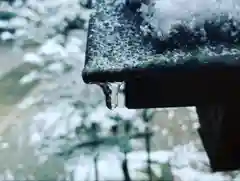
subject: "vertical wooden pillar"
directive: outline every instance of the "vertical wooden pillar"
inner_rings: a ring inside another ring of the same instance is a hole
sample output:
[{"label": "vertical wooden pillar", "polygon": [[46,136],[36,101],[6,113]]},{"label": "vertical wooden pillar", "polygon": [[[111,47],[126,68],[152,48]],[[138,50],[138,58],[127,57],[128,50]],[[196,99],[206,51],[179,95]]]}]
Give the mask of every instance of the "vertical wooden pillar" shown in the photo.
[{"label": "vertical wooden pillar", "polygon": [[197,113],[199,117],[200,126],[199,133],[206,151],[209,157],[211,168],[212,166],[212,171],[226,171],[235,170],[240,168],[240,111],[237,102],[228,103],[220,105],[204,106],[197,106]]}]

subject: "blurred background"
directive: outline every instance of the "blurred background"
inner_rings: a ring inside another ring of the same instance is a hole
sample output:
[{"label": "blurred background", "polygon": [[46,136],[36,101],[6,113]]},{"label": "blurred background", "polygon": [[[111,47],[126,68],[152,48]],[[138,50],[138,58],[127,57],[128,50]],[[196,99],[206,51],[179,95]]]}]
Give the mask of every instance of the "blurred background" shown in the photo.
[{"label": "blurred background", "polygon": [[81,71],[84,65],[86,37],[89,17],[94,10],[90,1],[83,0],[3,0],[0,3],[0,142],[0,180],[58,180],[81,181],[133,181],[137,180],[170,181],[220,181],[240,180],[240,176],[237,171],[233,173],[211,173],[208,161],[197,132],[198,120],[194,107],[139,110],[129,110],[125,108],[117,108],[113,110],[108,110],[105,105],[105,98],[99,86],[84,84],[81,77]]}]

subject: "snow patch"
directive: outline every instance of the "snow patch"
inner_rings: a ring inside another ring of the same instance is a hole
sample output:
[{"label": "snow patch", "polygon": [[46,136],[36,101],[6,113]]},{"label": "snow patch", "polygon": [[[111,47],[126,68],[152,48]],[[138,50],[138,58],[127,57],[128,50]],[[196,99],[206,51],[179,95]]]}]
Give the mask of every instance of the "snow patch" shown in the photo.
[{"label": "snow patch", "polygon": [[49,40],[41,46],[38,52],[39,55],[49,56],[53,56],[66,57],[67,55],[65,51],[63,46],[52,40]]},{"label": "snow patch", "polygon": [[13,37],[13,34],[7,31],[6,31],[2,33],[1,34],[1,38],[4,42],[5,41],[13,39],[14,35]]},{"label": "snow patch", "polygon": [[32,63],[35,64],[39,65],[43,65],[44,61],[44,59],[43,59],[35,53],[31,52],[27,53],[26,53],[23,58],[24,62]]},{"label": "snow patch", "polygon": [[64,69],[64,67],[63,63],[59,62],[56,62],[51,64],[46,68],[51,72],[53,72],[59,74],[63,73]]},{"label": "snow patch", "polygon": [[217,173],[202,173],[204,172],[197,171],[190,167],[184,167],[186,168],[178,169],[173,169],[173,173],[184,181],[225,181],[230,180],[231,179],[226,176],[221,175],[223,174]]},{"label": "snow patch", "polygon": [[29,97],[26,98],[17,105],[18,108],[21,109],[26,109],[35,104],[44,98],[42,96],[34,97],[29,96]]},{"label": "snow patch", "polygon": [[234,17],[234,19],[239,19],[240,4],[238,0],[200,0],[202,1],[196,0],[156,0],[150,5],[155,4],[151,7],[143,5],[141,10],[145,16],[146,20],[152,25],[161,37],[165,37],[168,36],[174,26],[184,23],[189,27],[192,28],[199,24],[203,25],[204,21],[207,19],[211,20],[215,16],[219,16],[223,14],[227,14],[230,18]]},{"label": "snow patch", "polygon": [[32,83],[34,81],[38,80],[40,78],[39,73],[39,72],[34,70],[32,71],[28,74],[25,75],[19,80],[20,84],[25,84]]},{"label": "snow patch", "polygon": [[[99,177],[100,181],[107,180],[123,180],[124,177],[122,172],[120,163],[121,159],[116,153],[109,153],[105,156],[100,156],[100,159],[98,163],[99,175],[100,173]],[[139,180],[143,178],[144,176],[137,171],[138,170],[144,168],[145,168],[146,164],[147,156],[146,152],[142,151],[138,151],[136,152],[132,152],[127,155],[129,163],[129,171],[131,176],[133,180]],[[90,158],[85,157],[87,165],[82,164],[83,160],[79,160],[79,164],[77,164],[78,166],[74,168],[74,178],[75,180],[79,180],[79,179],[83,180],[87,178],[89,179],[89,181],[95,180],[95,178],[92,159]],[[158,151],[156,152],[152,152],[151,155],[151,159],[157,161],[161,164],[166,162],[172,154],[170,151]],[[109,165],[111,165],[111,169],[109,169]]]}]

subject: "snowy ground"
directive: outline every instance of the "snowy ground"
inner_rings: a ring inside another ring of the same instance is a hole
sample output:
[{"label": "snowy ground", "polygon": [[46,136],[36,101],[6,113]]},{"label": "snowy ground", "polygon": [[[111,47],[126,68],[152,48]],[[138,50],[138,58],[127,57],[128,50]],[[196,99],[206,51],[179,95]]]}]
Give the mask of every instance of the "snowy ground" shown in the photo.
[{"label": "snowy ground", "polygon": [[[38,95],[41,91],[41,87],[39,87],[28,95],[26,99],[20,104],[16,105],[15,110],[7,120],[9,124],[7,129],[1,131],[2,134],[0,162],[5,162],[5,158],[11,158],[15,154],[14,159],[10,159],[6,165],[0,168],[0,172],[5,170],[5,176],[7,167],[11,171],[15,172],[23,165],[28,168],[30,166],[40,170],[39,165],[33,160],[38,160],[38,163],[45,163],[47,158],[52,165],[57,165],[51,169],[58,173],[60,169],[66,169],[72,173],[75,180],[83,180],[87,178],[91,181],[95,179],[92,160],[82,157],[69,162],[62,161],[54,156],[40,156],[35,155],[34,150],[31,145],[41,140],[43,135],[36,131],[37,125],[44,122],[42,130],[50,130],[52,135],[65,132],[67,128],[76,126],[77,122],[72,118],[66,126],[65,118],[60,116],[63,110],[64,110],[66,118],[71,112],[71,107],[63,103],[58,105],[57,107],[49,107],[48,110],[35,116],[33,115],[40,110],[36,107],[30,106],[38,99],[44,98]],[[211,174],[208,169],[202,169],[203,165],[202,163],[208,162],[205,154],[197,152],[191,145],[185,148],[178,148],[174,151],[154,151],[151,155],[152,159],[164,164],[169,158],[173,163],[173,168],[172,170],[175,176],[181,178],[181,181],[228,181],[230,177],[219,174]],[[105,180],[122,180],[123,176],[120,166],[120,162],[122,156],[115,152],[109,152],[109,153],[101,155],[98,165],[100,176],[99,175],[100,181]],[[136,151],[128,155],[130,172],[132,179],[137,180],[146,178],[146,176],[136,170],[138,170],[145,167],[146,153],[143,151]],[[106,109],[100,107],[98,113],[96,112],[92,115],[92,119],[101,121],[104,118]],[[122,112],[126,117],[130,117],[134,114],[132,112],[121,108],[114,111]],[[159,113],[157,120],[165,120],[165,112]],[[161,176],[161,171],[157,166],[152,168]],[[25,159],[24,153],[28,153],[28,161],[24,165]],[[25,172],[28,172],[30,176],[33,171],[34,170],[25,168]],[[7,178],[12,178],[14,174],[9,171]],[[182,129],[177,124],[175,129]],[[109,124],[106,119],[103,123]],[[31,144],[23,144],[23,142],[28,142]],[[177,115],[177,116],[181,115],[181,110]],[[2,125],[1,129],[7,126]],[[12,152],[17,149],[19,152]],[[43,84],[46,89],[47,84]],[[34,119],[31,121],[32,115]],[[67,169],[65,165],[65,164],[67,162]],[[109,169],[109,165],[111,165],[111,169]],[[187,134],[186,129],[184,134]],[[160,135],[155,140],[159,139]],[[42,173],[47,172],[43,170]],[[178,117],[174,119],[180,119]],[[174,135],[174,132],[170,133]]]},{"label": "snowy ground", "polygon": [[[188,150],[181,150],[181,155],[177,154],[172,151],[156,151],[151,153],[151,159],[158,162],[160,164],[152,166],[152,168],[156,174],[160,176],[162,175],[161,170],[161,164],[165,164],[167,160],[172,159],[171,161],[176,164],[173,167],[172,171],[175,177],[176,181],[226,181],[230,180],[230,176],[223,176],[223,174],[218,173],[212,174],[212,173],[201,170],[201,163],[207,162],[207,156],[203,153],[197,153],[192,150],[186,149]],[[100,181],[113,180],[123,180],[123,175],[119,163],[120,158],[113,154],[107,154],[101,159],[98,164],[99,174]],[[146,168],[146,153],[142,151],[139,151],[128,154],[129,164],[129,169],[132,180],[147,180],[147,176],[139,172],[139,170]],[[84,162],[81,158],[79,166],[74,168],[74,176],[76,180],[83,180],[87,178],[90,180],[94,180],[95,178],[93,166],[88,163],[88,166],[84,166]],[[192,163],[198,164],[198,167],[194,169],[194,168],[189,165]],[[111,164],[111,168],[109,167]]]},{"label": "snowy ground", "polygon": [[[57,105],[49,105],[45,111],[41,113],[39,107],[33,106],[34,102],[44,100],[42,89],[50,89],[54,88],[54,84],[43,84],[32,91],[21,103],[14,105],[13,110],[10,115],[1,122],[1,149],[0,162],[6,162],[6,158],[8,158],[7,164],[0,166],[0,172],[5,174],[5,178],[14,178],[21,169],[31,178],[35,177],[43,179],[47,179],[42,175],[48,174],[55,178],[59,174],[66,170],[71,172],[76,181],[83,180],[88,177],[89,181],[94,180],[94,171],[92,165],[92,159],[80,157],[72,162],[67,162],[51,155],[39,156],[34,146],[37,142],[41,141],[46,134],[57,135],[75,127],[78,123],[79,117],[73,114],[73,109],[70,104],[64,101],[58,102]],[[228,176],[223,176],[220,174],[211,174],[207,168],[202,169],[202,163],[207,161],[205,154],[197,152],[191,146],[188,148],[180,148],[176,151],[155,151],[151,154],[152,159],[164,163],[171,157],[173,166],[172,170],[175,176],[180,177],[182,181],[229,181]],[[154,122],[160,127],[160,132],[152,139],[155,144],[155,149],[166,149],[170,138],[178,138],[171,147],[171,148],[178,144],[183,144],[182,139],[186,144],[190,140],[194,140],[197,136],[192,134],[195,122],[191,122],[187,123],[186,120],[196,120],[196,116],[192,108],[180,108],[172,109],[160,110]],[[101,180],[121,180],[123,177],[120,165],[121,155],[110,152],[101,156],[98,165]],[[135,152],[128,154],[131,177],[135,180],[139,180],[147,177],[140,173],[137,170],[144,167],[144,160],[146,160],[146,153],[142,151]],[[109,126],[110,122],[106,119],[106,114],[112,114],[119,112],[124,118],[130,118],[134,115],[134,111],[127,110],[122,108],[116,109],[110,113],[105,107],[100,107],[92,113],[90,117],[91,120],[102,122],[105,127]],[[161,174],[161,169],[155,168],[156,173]],[[32,58],[34,54],[29,54],[25,58]],[[34,170],[40,170],[41,174],[35,172]],[[45,170],[49,165],[52,169]],[[108,168],[111,164],[111,169]]]}]

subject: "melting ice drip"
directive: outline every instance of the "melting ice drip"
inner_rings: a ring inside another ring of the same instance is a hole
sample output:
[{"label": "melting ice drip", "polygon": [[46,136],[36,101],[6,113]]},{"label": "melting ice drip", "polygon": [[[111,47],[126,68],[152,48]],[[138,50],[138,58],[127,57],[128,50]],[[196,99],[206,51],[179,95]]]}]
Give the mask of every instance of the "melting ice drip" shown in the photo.
[{"label": "melting ice drip", "polygon": [[118,95],[121,90],[121,86],[124,84],[120,83],[113,83],[115,84],[111,83],[112,84],[108,83],[101,83],[97,84],[99,85],[103,92],[105,97],[105,102],[108,109],[112,109],[117,107],[119,102],[118,101]]}]

